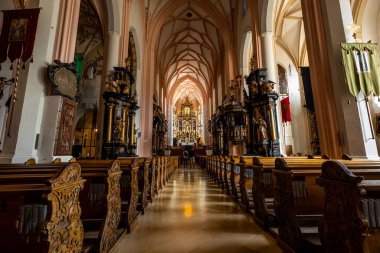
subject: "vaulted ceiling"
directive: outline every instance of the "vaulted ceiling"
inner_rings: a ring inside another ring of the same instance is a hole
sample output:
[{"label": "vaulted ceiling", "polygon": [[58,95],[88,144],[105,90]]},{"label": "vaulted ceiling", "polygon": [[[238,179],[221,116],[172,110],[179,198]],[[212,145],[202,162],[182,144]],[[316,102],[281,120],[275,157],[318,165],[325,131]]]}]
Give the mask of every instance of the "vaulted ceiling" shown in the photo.
[{"label": "vaulted ceiling", "polygon": [[[176,9],[166,20],[159,35],[156,51],[158,62],[158,73],[160,81],[166,86],[168,93],[172,94],[171,100],[173,104],[179,99],[183,99],[187,95],[196,100],[201,104],[205,102],[202,96],[208,93],[211,89],[212,85],[220,74],[224,56],[224,44],[220,33],[210,15],[199,5],[191,1],[183,1],[183,5]],[[222,18],[228,19],[230,15],[231,11],[230,1],[222,0],[208,0]],[[150,11],[153,15],[158,12],[169,1],[151,1]]]},{"label": "vaulted ceiling", "polygon": [[78,29],[77,39],[76,46],[76,53],[81,53],[84,57],[90,54],[94,54],[94,51],[99,56],[103,54],[103,31],[101,23],[97,13],[93,6],[92,1],[88,0],[81,1]]},{"label": "vaulted ceiling", "polygon": [[275,21],[276,41],[277,45],[281,47],[289,56],[293,62],[296,67],[308,65],[306,44],[305,39],[304,27],[301,4],[301,0],[277,0],[276,12]]}]

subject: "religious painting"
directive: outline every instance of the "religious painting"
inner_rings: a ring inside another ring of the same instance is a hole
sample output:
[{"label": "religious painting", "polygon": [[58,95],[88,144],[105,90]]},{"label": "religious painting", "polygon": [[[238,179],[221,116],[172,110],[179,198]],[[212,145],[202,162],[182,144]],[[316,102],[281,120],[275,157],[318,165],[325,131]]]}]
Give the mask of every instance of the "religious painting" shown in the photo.
[{"label": "religious painting", "polygon": [[21,42],[25,41],[26,37],[26,35],[28,20],[27,18],[22,18],[24,19],[12,19],[11,21],[9,34],[8,41],[11,42]]},{"label": "religious painting", "polygon": [[281,95],[288,95],[288,84],[286,72],[286,69],[282,66],[278,64],[278,78],[279,90]]}]

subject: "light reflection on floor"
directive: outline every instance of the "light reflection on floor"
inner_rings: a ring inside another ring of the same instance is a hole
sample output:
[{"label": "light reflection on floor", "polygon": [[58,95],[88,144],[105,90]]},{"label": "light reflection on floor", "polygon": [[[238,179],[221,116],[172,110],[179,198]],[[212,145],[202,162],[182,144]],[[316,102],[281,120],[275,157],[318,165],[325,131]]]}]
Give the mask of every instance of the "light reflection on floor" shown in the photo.
[{"label": "light reflection on floor", "polygon": [[273,238],[267,233],[263,231],[255,224],[235,204],[202,170],[197,168],[185,170],[181,169],[174,174],[165,189],[151,206],[149,212],[141,218],[137,227],[132,233],[125,236],[119,241],[113,252],[148,253],[232,253],[281,252]]}]

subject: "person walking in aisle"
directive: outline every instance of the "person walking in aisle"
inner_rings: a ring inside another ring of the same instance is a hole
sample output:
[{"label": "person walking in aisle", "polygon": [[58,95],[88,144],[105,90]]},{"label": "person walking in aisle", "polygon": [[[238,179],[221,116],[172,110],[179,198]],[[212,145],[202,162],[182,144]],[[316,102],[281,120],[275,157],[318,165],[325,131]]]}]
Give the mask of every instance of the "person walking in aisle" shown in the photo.
[{"label": "person walking in aisle", "polygon": [[189,154],[187,150],[185,150],[183,154],[183,164],[184,168],[186,168],[188,164]]},{"label": "person walking in aisle", "polygon": [[194,168],[195,166],[195,162],[194,151],[192,147],[189,152],[189,168]]}]

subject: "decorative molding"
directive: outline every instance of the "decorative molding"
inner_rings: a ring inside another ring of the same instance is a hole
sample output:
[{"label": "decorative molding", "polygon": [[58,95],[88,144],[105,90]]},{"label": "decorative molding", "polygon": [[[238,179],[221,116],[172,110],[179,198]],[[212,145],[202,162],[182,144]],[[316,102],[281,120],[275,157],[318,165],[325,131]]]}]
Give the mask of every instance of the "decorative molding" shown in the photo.
[{"label": "decorative molding", "polygon": [[74,138],[75,123],[77,103],[64,98],[62,104],[61,110],[59,118],[60,118],[58,126],[59,127],[56,138],[54,155],[72,155],[72,146]]}]

